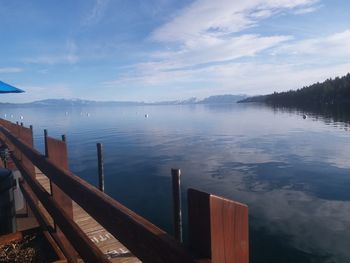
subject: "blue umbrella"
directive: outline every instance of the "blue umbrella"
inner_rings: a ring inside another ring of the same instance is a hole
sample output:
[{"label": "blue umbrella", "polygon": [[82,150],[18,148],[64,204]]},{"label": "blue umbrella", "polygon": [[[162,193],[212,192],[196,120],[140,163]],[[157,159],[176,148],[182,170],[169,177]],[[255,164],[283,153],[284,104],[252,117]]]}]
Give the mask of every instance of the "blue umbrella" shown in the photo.
[{"label": "blue umbrella", "polygon": [[0,82],[0,93],[21,93],[25,91],[22,90],[5,83],[1,81]]}]

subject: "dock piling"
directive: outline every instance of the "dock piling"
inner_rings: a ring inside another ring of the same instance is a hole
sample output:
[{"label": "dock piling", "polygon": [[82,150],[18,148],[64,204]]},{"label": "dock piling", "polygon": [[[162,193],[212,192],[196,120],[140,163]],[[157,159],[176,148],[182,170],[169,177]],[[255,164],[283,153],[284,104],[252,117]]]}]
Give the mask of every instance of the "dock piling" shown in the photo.
[{"label": "dock piling", "polygon": [[99,190],[103,192],[104,192],[104,167],[103,158],[102,145],[101,143],[97,143],[97,148],[98,166],[98,170]]},{"label": "dock piling", "polygon": [[173,200],[173,206],[174,226],[174,235],[175,239],[182,243],[182,223],[181,202],[181,195],[180,182],[181,170],[172,168],[171,170],[172,180]]},{"label": "dock piling", "polygon": [[48,159],[48,148],[47,141],[48,133],[47,129],[44,129],[44,136],[45,150],[45,155]]}]

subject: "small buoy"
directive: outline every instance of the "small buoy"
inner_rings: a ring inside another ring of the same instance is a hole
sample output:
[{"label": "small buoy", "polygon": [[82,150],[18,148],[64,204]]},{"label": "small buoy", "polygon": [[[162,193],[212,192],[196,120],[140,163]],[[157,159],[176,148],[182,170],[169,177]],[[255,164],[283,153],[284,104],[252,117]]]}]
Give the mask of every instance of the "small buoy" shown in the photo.
[{"label": "small buoy", "polygon": [[13,118],[13,114],[11,114],[10,117]]},{"label": "small buoy", "polygon": [[5,119],[7,116],[6,112],[4,115]]},{"label": "small buoy", "polygon": [[148,114],[145,114],[145,118],[148,118]]},{"label": "small buoy", "polygon": [[20,118],[22,121],[24,117],[22,116],[20,116]]},{"label": "small buoy", "polygon": [[307,117],[307,115],[305,114],[303,114],[303,119],[306,119]]},{"label": "small buoy", "polygon": [[65,112],[66,117],[68,114],[68,112]]},{"label": "small buoy", "polygon": [[90,117],[90,113],[87,113],[87,117]]}]

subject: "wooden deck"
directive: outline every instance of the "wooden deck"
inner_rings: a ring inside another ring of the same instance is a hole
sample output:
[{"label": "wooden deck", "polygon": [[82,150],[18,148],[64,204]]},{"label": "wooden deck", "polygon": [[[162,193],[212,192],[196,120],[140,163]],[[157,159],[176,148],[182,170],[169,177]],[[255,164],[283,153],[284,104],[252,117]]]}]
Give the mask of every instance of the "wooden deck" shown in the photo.
[{"label": "wooden deck", "polygon": [[[138,259],[132,255],[130,251],[96,221],[84,210],[77,204],[73,200],[73,218],[74,220],[88,237],[94,242],[103,253],[107,255],[111,262],[124,263],[131,263],[142,262]],[[41,171],[36,168],[36,178],[40,184],[44,187],[47,192],[51,193],[50,184],[49,180]],[[43,211],[49,222],[53,224],[53,220],[45,209],[41,206],[40,206]],[[79,262],[83,262],[82,260]]]}]

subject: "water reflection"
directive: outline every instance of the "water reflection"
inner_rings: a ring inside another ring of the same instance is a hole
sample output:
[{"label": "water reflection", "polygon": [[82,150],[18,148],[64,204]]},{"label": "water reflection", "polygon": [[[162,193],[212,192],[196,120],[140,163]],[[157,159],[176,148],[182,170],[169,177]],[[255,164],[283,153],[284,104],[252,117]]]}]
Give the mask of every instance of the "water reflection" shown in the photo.
[{"label": "water reflection", "polygon": [[[21,109],[7,109],[8,114],[24,115],[26,123],[35,125],[35,144],[42,149],[42,128],[48,128],[51,135],[56,136],[65,133],[68,137],[70,166],[75,173],[94,184],[97,180],[96,152],[95,143],[100,142],[104,144],[105,156],[106,188],[107,193],[167,230],[171,231],[170,167],[181,167],[183,174],[183,188],[193,187],[247,203],[250,209],[251,262],[350,262],[350,253],[347,248],[350,243],[350,193],[350,164],[347,159],[350,154],[350,136],[346,129],[349,122],[342,117],[332,119],[309,111],[306,121],[302,117],[303,111],[244,104],[226,106],[220,105],[125,107],[50,109],[26,109],[26,116]],[[5,109],[1,109],[0,115],[4,113]],[[143,118],[147,112],[149,118]]]}]

